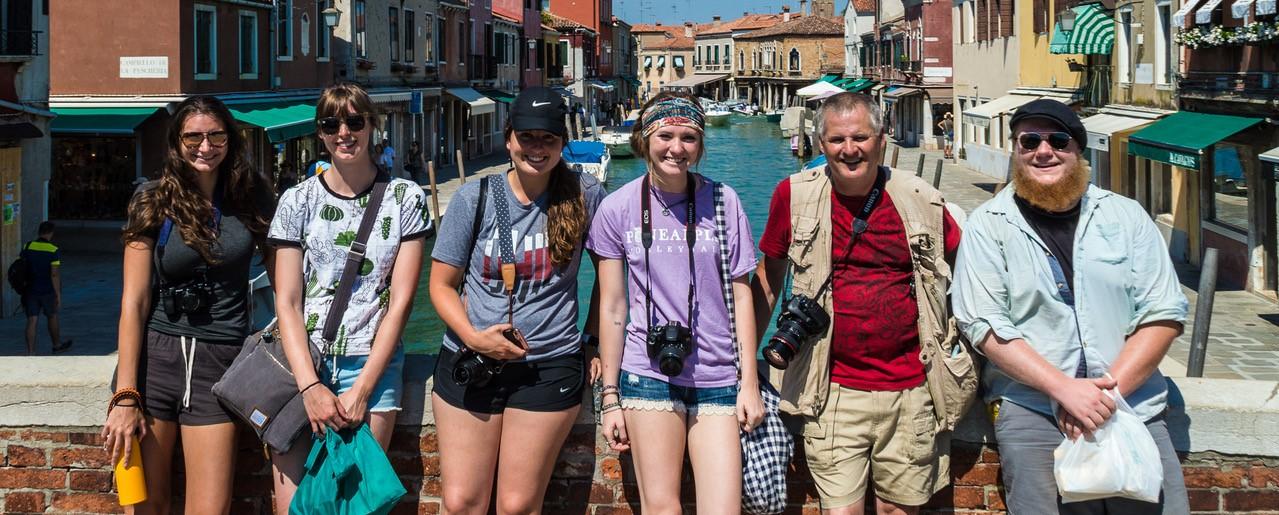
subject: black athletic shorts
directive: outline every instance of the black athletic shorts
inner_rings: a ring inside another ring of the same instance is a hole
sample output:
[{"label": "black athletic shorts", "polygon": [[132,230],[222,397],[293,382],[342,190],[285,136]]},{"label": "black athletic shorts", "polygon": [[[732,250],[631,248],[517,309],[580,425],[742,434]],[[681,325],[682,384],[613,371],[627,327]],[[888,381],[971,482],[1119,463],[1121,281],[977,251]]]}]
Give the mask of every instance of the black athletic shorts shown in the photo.
[{"label": "black athletic shorts", "polygon": [[[234,360],[242,348],[242,342],[231,343],[209,343],[148,330],[143,365],[140,380],[142,393],[147,414],[161,420],[192,426],[209,425],[234,421],[232,415],[225,411],[211,390]],[[191,373],[188,390],[187,367],[189,362]]]},{"label": "black athletic shorts", "polygon": [[532,362],[514,362],[506,364],[499,375],[494,378],[485,387],[461,386],[452,381],[452,372],[457,353],[442,347],[438,358],[434,375],[434,393],[451,406],[473,412],[491,414],[498,414],[509,408],[538,412],[554,412],[568,409],[581,404],[585,379],[584,357],[580,351],[569,355]]}]

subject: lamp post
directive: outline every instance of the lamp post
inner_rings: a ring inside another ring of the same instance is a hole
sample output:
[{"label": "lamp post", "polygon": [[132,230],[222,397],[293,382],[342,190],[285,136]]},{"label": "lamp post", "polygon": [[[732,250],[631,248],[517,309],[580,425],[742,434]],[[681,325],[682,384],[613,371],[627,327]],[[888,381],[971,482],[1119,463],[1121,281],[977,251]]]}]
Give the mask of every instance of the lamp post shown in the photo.
[{"label": "lamp post", "polygon": [[333,6],[331,6],[321,11],[324,23],[328,28],[332,29],[338,25],[340,15],[342,11]]},{"label": "lamp post", "polygon": [[1058,15],[1062,30],[1066,32],[1073,31],[1076,18],[1076,14],[1072,8],[1066,8],[1060,13]]}]

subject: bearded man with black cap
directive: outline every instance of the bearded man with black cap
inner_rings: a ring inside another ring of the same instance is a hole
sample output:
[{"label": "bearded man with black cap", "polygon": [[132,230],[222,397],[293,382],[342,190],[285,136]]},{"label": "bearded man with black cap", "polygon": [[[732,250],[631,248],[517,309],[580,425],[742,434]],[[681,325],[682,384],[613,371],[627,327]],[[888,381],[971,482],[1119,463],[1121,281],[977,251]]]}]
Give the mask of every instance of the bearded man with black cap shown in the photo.
[{"label": "bearded man with black cap", "polygon": [[[957,322],[976,349],[988,358],[982,375],[999,446],[1008,507],[1011,513],[1062,513],[1189,514],[1183,475],[1166,426],[1167,385],[1157,366],[1182,329],[1189,309],[1163,240],[1146,211],[1135,201],[1091,185],[1089,164],[1081,156],[1087,136],[1079,117],[1063,103],[1042,98],[1022,106],[1010,120],[1014,138],[1011,185],[970,214],[960,246],[951,293]],[[1053,450],[1066,438],[1088,437],[1114,413],[1117,407],[1108,390],[1118,392],[1145,423],[1159,450],[1164,473],[1160,504],[1117,498],[1062,504],[1053,474]]]}]

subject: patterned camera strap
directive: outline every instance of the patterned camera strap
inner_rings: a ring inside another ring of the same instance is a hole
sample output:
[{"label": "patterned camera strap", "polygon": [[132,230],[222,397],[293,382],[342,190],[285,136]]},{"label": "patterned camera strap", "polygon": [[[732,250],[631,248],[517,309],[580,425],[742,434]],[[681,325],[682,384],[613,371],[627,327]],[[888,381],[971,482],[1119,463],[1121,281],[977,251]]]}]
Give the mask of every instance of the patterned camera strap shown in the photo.
[{"label": "patterned camera strap", "polygon": [[493,198],[499,239],[500,269],[504,288],[508,302],[508,324],[513,324],[514,291],[516,280],[516,259],[513,248],[512,226],[506,192],[506,173],[488,182]]},{"label": "patterned camera strap", "polygon": [[722,290],[726,305],[730,331],[730,336],[733,343],[733,361],[739,386],[742,375],[740,357],[740,343],[737,336],[737,328],[735,314],[735,300],[733,288],[733,280],[730,269],[730,256],[726,233],[726,212],[721,184],[716,181],[713,185],[713,199],[715,214],[715,230],[719,245],[719,267]]}]

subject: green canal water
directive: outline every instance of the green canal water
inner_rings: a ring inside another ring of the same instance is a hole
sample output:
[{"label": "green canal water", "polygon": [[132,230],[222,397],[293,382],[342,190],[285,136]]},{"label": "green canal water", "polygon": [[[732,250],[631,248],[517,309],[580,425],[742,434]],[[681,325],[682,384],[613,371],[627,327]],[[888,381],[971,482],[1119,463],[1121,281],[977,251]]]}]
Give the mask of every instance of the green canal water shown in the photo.
[{"label": "green canal water", "polygon": [[[791,155],[788,140],[782,138],[777,123],[767,122],[763,116],[749,117],[734,115],[729,126],[707,128],[707,153],[697,171],[708,177],[726,183],[738,192],[750,221],[753,235],[757,243],[767,220],[768,205],[773,189],[779,181],[797,170],[800,162]],[[427,284],[430,271],[429,257],[424,265],[412,312],[403,337],[407,352],[429,354],[437,353],[445,326],[439,319],[429,299]],[[643,160],[632,158],[614,158],[607,189],[610,193],[645,172]],[[582,301],[578,324],[584,323],[590,291],[595,275],[589,259],[583,259],[579,280],[579,297]],[[434,243],[433,239],[427,242],[427,256]]]}]

